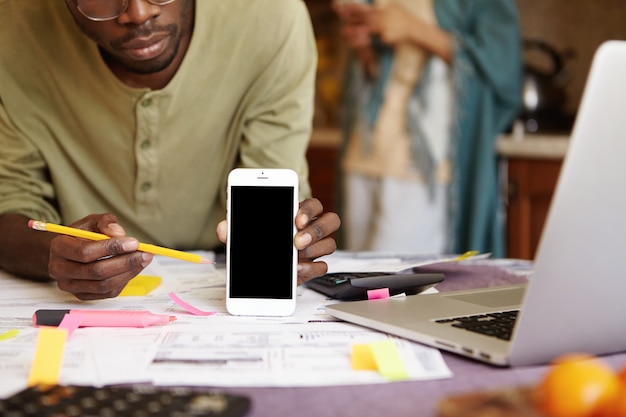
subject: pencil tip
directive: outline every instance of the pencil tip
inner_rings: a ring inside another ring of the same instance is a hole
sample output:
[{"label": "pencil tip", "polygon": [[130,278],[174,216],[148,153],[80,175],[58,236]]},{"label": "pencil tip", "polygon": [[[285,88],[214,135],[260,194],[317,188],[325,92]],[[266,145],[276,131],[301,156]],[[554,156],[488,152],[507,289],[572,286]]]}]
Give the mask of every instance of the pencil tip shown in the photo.
[{"label": "pencil tip", "polygon": [[201,258],[200,261],[201,264],[212,264],[215,262],[211,260],[206,258]]},{"label": "pencil tip", "polygon": [[169,322],[173,322],[173,321],[177,320],[177,317],[175,316],[169,316]]}]

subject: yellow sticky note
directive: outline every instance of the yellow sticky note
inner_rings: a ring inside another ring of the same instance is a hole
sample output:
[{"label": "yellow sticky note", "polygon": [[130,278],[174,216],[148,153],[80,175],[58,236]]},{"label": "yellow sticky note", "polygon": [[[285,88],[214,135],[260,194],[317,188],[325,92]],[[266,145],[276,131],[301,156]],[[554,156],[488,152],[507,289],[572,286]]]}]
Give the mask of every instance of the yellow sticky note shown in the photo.
[{"label": "yellow sticky note", "polygon": [[34,359],[30,371],[28,385],[33,386],[39,384],[47,384],[52,385],[58,383],[62,363],[65,344],[68,332],[64,329],[53,327],[41,327],[38,331],[37,341]]},{"label": "yellow sticky note", "polygon": [[12,329],[0,334],[0,341],[3,341],[11,339],[16,337],[20,332],[21,331],[16,329]]},{"label": "yellow sticky note", "polygon": [[404,380],[409,379],[409,376],[406,370],[395,343],[393,340],[390,339],[372,343],[369,346],[379,371],[385,378],[391,381]]},{"label": "yellow sticky note", "polygon": [[458,256],[457,258],[453,259],[453,261],[461,261],[467,259],[468,259],[479,254],[479,252],[477,251],[468,251]]},{"label": "yellow sticky note", "polygon": [[161,277],[157,276],[139,275],[134,278],[128,282],[126,286],[118,296],[145,296],[155,289],[161,285]]},{"label": "yellow sticky note", "polygon": [[356,344],[352,346],[351,361],[352,369],[357,370],[378,370],[375,360],[369,345],[363,344]]}]

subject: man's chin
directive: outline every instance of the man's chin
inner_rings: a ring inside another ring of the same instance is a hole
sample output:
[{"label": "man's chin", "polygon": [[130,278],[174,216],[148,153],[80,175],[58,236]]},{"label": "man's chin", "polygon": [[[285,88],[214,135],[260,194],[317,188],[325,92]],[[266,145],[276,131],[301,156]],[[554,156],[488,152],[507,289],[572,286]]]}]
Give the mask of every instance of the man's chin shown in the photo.
[{"label": "man's chin", "polygon": [[169,60],[164,62],[160,61],[152,61],[141,63],[134,62],[129,64],[123,64],[124,68],[129,72],[141,75],[148,75],[158,73],[164,70],[171,64],[172,60]]},{"label": "man's chin", "polygon": [[127,71],[131,73],[143,75],[148,75],[158,73],[168,68],[174,60],[176,56],[176,49],[165,56],[162,55],[156,58],[143,60],[133,59],[118,60],[118,64],[124,68]]}]

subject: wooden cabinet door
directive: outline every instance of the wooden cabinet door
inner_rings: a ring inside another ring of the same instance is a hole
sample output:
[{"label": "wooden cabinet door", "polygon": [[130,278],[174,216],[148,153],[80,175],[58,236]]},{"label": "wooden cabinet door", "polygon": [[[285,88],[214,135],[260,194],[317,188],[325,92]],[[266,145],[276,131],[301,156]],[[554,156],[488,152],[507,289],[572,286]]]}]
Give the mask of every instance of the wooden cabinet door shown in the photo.
[{"label": "wooden cabinet door", "polygon": [[513,158],[508,160],[507,209],[507,256],[511,258],[530,259],[534,258],[562,164],[561,160],[519,159]]}]

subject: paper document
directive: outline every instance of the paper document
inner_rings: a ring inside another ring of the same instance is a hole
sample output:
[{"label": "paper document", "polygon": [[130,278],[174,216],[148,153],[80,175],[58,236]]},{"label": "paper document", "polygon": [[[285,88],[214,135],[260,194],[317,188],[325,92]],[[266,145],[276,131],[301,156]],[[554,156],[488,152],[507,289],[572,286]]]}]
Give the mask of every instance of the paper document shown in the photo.
[{"label": "paper document", "polygon": [[[409,379],[418,380],[450,377],[451,373],[438,350],[364,328],[341,322],[325,314],[324,306],[332,301],[305,287],[298,287],[297,310],[291,317],[237,317],[229,315],[225,308],[225,270],[212,265],[191,264],[157,256],[144,274],[161,277],[161,285],[145,296],[128,296],[96,301],[83,302],[57,289],[55,285],[18,279],[0,272],[0,308],[3,314],[0,320],[0,398],[4,398],[26,387],[35,352],[38,332],[30,319],[37,309],[119,309],[148,310],[156,314],[174,315],[177,319],[169,324],[138,328],[77,328],[67,340],[59,378],[59,383],[96,385],[146,382],[162,385],[265,386],[314,386],[387,382],[384,376],[373,370],[354,370],[351,366],[352,345],[370,343],[390,339],[394,341]],[[195,315],[174,302],[170,292],[201,311],[214,313],[206,316]]]},{"label": "paper document", "polygon": [[395,254],[388,254],[376,252],[359,252],[337,251],[331,255],[319,258],[328,264],[328,273],[347,272],[385,272],[396,273],[418,267],[448,262],[457,262],[469,260],[485,259],[489,257],[490,253],[482,254],[440,255],[417,255]]}]

